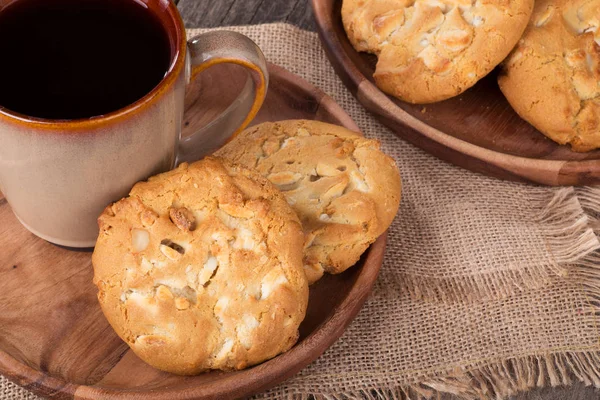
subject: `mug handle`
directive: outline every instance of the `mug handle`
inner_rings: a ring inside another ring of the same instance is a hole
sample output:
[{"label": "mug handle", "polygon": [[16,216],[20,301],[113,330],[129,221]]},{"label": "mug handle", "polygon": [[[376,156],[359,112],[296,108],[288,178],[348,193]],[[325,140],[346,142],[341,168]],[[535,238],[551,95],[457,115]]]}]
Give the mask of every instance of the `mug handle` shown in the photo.
[{"label": "mug handle", "polygon": [[229,138],[240,132],[253,120],[263,103],[267,92],[269,79],[265,57],[259,47],[249,38],[236,32],[228,31],[215,31],[205,33],[197,36],[188,41],[188,50],[190,58],[190,64],[186,72],[190,77],[190,81],[206,69],[217,64],[228,63],[240,65],[248,69],[250,76],[241,92],[231,105],[206,126],[193,134],[181,139],[176,163],[194,161],[214,151],[224,144]]}]

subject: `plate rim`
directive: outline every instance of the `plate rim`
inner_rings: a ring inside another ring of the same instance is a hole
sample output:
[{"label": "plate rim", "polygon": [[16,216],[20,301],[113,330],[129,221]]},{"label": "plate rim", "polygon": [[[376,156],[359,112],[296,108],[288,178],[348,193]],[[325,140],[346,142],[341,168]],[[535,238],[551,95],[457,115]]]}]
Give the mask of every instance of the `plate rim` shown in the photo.
[{"label": "plate rim", "polygon": [[[339,0],[310,0],[319,37],[328,58],[344,84],[363,107],[377,116],[379,120],[397,135],[431,154],[430,146],[441,146],[458,156],[469,159],[457,160],[435,154],[435,157],[470,170],[509,180],[555,186],[589,184],[600,182],[600,160],[550,160],[520,156],[500,152],[482,147],[455,137],[431,126],[398,107],[390,97],[384,93],[359,70],[349,57],[337,35],[329,34],[336,22],[332,19],[334,12],[332,8]],[[485,163],[493,167],[488,171],[476,168],[476,163]],[[390,125],[390,121],[412,131],[400,130]],[[433,143],[422,143],[417,139],[427,139]],[[353,87],[348,85],[350,80]]]},{"label": "plate rim", "polygon": [[[371,245],[363,257],[363,266],[356,279],[334,312],[303,340],[295,345],[288,351],[272,359],[246,370],[247,374],[241,373],[229,378],[242,385],[227,385],[229,381],[216,384],[212,383],[175,389],[143,390],[130,389],[122,390],[73,383],[45,373],[22,362],[0,349],[0,373],[10,381],[40,396],[61,399],[69,398],[86,399],[110,398],[127,400],[139,398],[141,394],[148,400],[216,398],[248,396],[270,388],[294,375],[314,361],[338,340],[356,316],[369,296],[376,281],[383,262],[387,245],[388,230]],[[311,94],[314,98],[319,100],[319,108],[325,108],[340,120],[340,124],[350,129],[359,130],[352,118],[327,94],[303,78],[273,63],[268,63],[269,73]],[[228,390],[221,390],[224,386]]]}]

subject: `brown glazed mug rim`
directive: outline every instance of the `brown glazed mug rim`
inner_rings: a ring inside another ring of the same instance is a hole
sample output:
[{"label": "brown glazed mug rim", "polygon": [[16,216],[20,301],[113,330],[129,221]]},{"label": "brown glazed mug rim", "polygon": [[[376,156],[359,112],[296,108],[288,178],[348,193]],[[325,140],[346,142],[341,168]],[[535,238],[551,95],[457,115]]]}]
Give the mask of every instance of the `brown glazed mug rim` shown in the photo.
[{"label": "brown glazed mug rim", "polygon": [[162,80],[148,93],[136,101],[120,109],[106,114],[80,119],[48,119],[30,116],[9,110],[0,106],[0,120],[36,128],[57,131],[70,132],[100,127],[132,116],[146,109],[162,97],[175,83],[184,66],[187,46],[184,23],[174,2],[170,0],[128,0],[144,4],[158,17],[171,43],[171,59],[170,66]]}]

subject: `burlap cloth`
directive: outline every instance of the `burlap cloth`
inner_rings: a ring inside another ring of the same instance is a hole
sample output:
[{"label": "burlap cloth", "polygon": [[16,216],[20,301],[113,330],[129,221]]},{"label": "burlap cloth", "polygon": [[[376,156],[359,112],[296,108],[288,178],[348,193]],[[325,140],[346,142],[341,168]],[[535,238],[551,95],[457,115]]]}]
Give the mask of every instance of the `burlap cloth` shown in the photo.
[{"label": "burlap cloth", "polygon": [[[262,398],[366,398],[393,399],[408,395],[412,398],[436,396],[440,392],[453,393],[465,398],[502,398],[519,391],[537,386],[567,384],[574,380],[600,386],[600,339],[599,330],[600,271],[598,264],[600,243],[593,230],[600,227],[600,188],[546,188],[498,181],[444,163],[399,139],[367,113],[348,92],[335,74],[320,45],[317,35],[283,24],[232,28],[249,36],[259,44],[269,60],[303,77],[328,93],[348,112],[366,135],[381,140],[384,151],[396,159],[403,177],[402,209],[390,230],[386,259],[374,291],[361,312],[341,339],[314,363],[286,382],[257,397]],[[37,398],[0,377],[0,400]]]}]

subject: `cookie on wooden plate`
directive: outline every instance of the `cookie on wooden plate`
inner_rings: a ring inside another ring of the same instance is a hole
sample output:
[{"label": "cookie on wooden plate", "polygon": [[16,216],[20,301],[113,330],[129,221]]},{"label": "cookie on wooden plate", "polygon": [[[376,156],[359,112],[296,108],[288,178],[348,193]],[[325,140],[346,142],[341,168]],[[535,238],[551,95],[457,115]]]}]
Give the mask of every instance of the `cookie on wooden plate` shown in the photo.
[{"label": "cookie on wooden plate", "polygon": [[388,228],[398,211],[401,187],[399,172],[393,159],[381,152],[377,141],[368,139],[343,127],[316,121],[298,120],[264,123],[248,129],[238,135],[215,154],[231,161],[257,170],[280,189],[300,218],[306,237],[304,253],[304,265],[310,284],[316,281],[326,272],[334,274],[342,272],[357,262],[364,251]]},{"label": "cookie on wooden plate", "polygon": [[100,233],[93,256],[94,278],[102,310],[117,333],[141,359],[159,369],[179,374],[195,374],[208,369],[239,369],[259,363],[291,348],[298,338],[298,328],[305,315],[308,298],[308,285],[302,266],[303,233],[297,217],[279,191],[259,174],[214,158],[208,158],[190,165],[184,163],[176,169],[135,185],[128,197],[108,207],[99,218]]},{"label": "cookie on wooden plate", "polygon": [[537,0],[531,21],[519,44],[504,64],[504,72],[498,79],[501,90],[517,113],[547,136],[560,144],[570,144],[574,151],[582,152],[600,148],[600,0]]},{"label": "cookie on wooden plate", "polygon": [[515,45],[526,27],[533,8],[533,0],[343,0],[342,11],[342,21],[349,39],[356,50],[377,54],[378,60],[374,76],[377,86],[385,92],[402,100],[412,103],[429,103],[448,99],[461,93],[472,86],[491,71],[506,57]]}]

